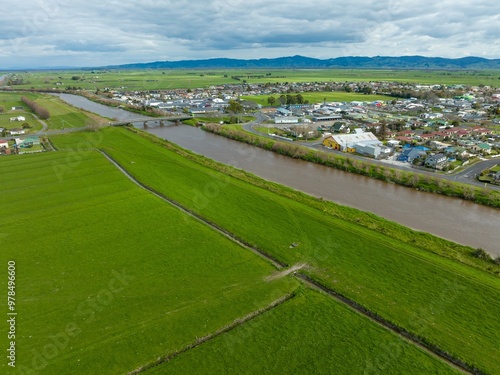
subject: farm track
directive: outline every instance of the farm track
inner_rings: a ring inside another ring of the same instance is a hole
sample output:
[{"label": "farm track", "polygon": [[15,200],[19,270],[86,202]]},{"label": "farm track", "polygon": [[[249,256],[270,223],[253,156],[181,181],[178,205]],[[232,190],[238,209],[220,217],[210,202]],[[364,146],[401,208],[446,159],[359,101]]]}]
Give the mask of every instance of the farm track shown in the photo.
[{"label": "farm track", "polygon": [[[289,271],[285,270],[289,265],[251,245],[216,224],[211,222],[137,180],[114,159],[103,150],[97,150],[103,155],[121,172],[134,183],[190,216],[210,227],[244,248],[251,251],[272,264],[279,270],[287,274],[291,273],[309,287],[322,292],[375,323],[379,326],[394,333],[404,340],[414,345],[465,374],[483,374],[483,372],[452,356],[433,344],[427,344],[420,338],[413,335],[404,328],[394,324],[358,303],[346,297],[342,294],[324,285],[305,274],[297,272],[303,267],[292,266]],[[194,343],[178,351],[158,360],[154,363],[129,372],[129,375],[138,374],[146,370],[161,364],[222,334],[229,331],[242,324],[292,298],[293,294],[281,298],[262,310],[256,311],[209,335],[199,339]]]}]

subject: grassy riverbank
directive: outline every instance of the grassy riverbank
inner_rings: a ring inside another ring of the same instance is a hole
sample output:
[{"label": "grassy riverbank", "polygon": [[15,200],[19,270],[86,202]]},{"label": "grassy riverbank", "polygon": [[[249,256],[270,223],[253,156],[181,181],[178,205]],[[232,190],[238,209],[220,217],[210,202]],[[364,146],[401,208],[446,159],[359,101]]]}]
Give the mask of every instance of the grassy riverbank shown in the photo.
[{"label": "grassy riverbank", "polygon": [[[499,328],[496,317],[500,312],[500,303],[496,297],[500,289],[500,279],[476,268],[480,268],[493,273],[498,272],[498,266],[473,257],[471,249],[423,233],[419,233],[369,214],[317,199],[194,154],[136,129],[104,129],[102,141],[96,146],[106,151],[136,178],[148,186],[172,199],[252,245],[288,264],[305,263],[310,266],[304,271],[313,278],[419,338],[423,343],[447,353],[487,372],[498,372],[499,368],[496,359],[500,354],[497,346]],[[87,136],[82,133],[81,138],[53,137],[54,142],[62,148],[76,147]]]}]

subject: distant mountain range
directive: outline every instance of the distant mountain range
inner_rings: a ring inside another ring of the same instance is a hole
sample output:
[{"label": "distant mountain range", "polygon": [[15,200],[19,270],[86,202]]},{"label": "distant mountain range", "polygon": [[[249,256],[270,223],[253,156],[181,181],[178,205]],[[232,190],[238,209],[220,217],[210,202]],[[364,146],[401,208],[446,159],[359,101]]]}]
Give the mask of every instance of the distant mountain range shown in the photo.
[{"label": "distant mountain range", "polygon": [[239,59],[219,58],[200,60],[164,61],[145,63],[138,63],[101,67],[109,69],[239,69],[243,68],[268,69],[281,69],[343,68],[370,69],[488,69],[500,69],[500,59],[488,59],[477,57],[467,57],[454,59],[435,57],[411,56],[389,57],[385,56],[367,57],[342,57],[327,59],[317,59],[297,55],[288,57],[253,59]]}]

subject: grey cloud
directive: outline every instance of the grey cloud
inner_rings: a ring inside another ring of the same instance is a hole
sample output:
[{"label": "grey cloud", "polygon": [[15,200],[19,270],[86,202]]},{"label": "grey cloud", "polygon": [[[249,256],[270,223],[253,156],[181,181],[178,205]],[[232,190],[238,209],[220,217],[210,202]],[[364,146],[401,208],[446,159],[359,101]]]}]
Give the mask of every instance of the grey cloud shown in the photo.
[{"label": "grey cloud", "polygon": [[264,0],[191,0],[166,1],[150,0],[137,1],[124,0],[72,2],[64,3],[60,0],[26,0],[22,2],[7,1],[2,8],[10,10],[0,14],[0,64],[9,65],[15,62],[13,45],[34,59],[42,53],[48,62],[52,55],[56,64],[62,59],[76,65],[87,58],[92,61],[99,60],[101,64],[166,59],[197,58],[235,56],[243,58],[301,54],[306,51],[313,57],[334,57],[340,55],[362,54],[382,55],[432,53],[437,50],[442,56],[455,57],[462,55],[482,54],[486,49],[489,57],[500,57],[498,47],[500,11],[496,1],[486,0],[477,4],[464,0],[445,1],[360,0],[353,3],[335,2],[328,0],[286,0],[270,3]]}]

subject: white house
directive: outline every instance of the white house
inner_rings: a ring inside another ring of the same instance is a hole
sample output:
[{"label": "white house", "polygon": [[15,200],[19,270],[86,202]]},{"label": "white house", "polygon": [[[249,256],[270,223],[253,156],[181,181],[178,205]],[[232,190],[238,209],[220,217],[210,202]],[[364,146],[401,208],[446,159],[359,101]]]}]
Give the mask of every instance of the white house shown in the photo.
[{"label": "white house", "polygon": [[6,140],[0,140],[0,149],[3,148],[8,148],[8,141]]}]

